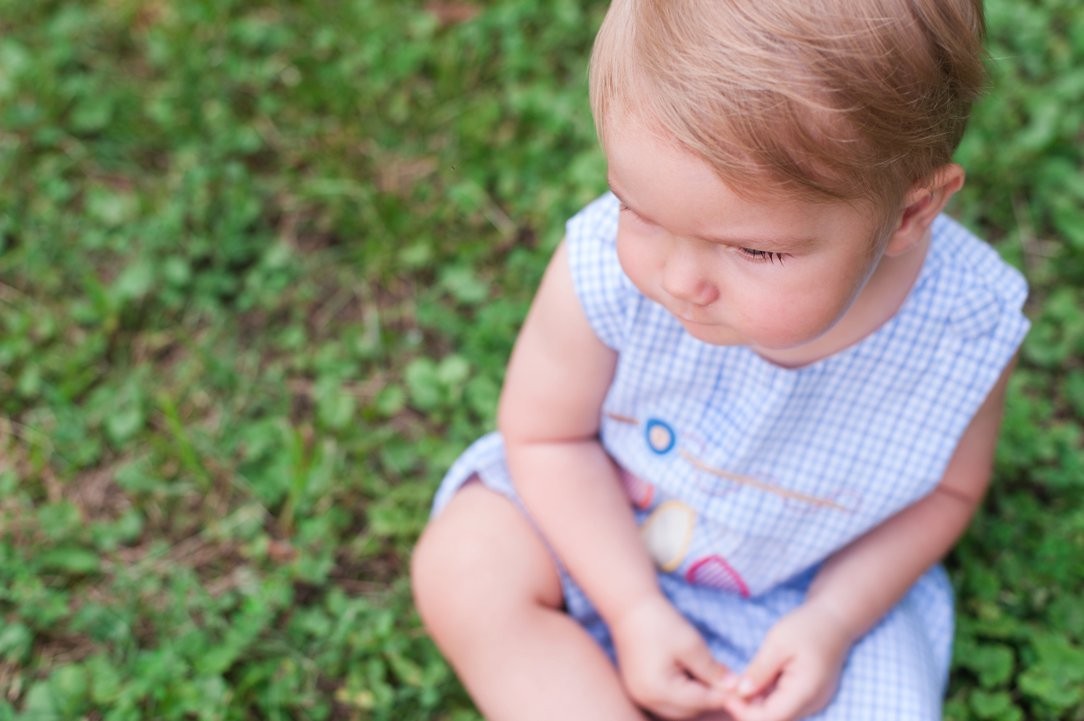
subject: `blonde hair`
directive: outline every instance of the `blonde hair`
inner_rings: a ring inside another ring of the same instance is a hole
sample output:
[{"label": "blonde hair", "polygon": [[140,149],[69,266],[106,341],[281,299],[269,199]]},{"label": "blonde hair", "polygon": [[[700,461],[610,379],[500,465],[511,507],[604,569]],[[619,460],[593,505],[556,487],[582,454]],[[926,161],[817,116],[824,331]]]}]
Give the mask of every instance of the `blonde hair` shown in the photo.
[{"label": "blonde hair", "polygon": [[886,213],[897,211],[908,188],[927,179],[950,159],[963,133],[971,107],[985,81],[982,46],[984,25],[981,0],[614,0],[595,41],[590,70],[591,103],[599,135],[605,143],[608,119],[617,111],[652,124],[679,147],[705,160],[735,192],[796,194],[810,200],[870,201]]}]

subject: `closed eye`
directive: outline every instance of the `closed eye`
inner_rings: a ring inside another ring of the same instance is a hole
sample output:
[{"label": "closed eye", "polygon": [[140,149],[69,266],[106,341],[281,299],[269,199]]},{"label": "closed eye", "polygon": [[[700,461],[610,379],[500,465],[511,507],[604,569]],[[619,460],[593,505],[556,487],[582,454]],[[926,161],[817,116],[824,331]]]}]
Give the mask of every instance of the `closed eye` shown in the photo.
[{"label": "closed eye", "polygon": [[[738,251],[751,262],[766,263],[774,264],[778,262],[781,266],[785,258],[790,257],[786,253],[742,247]],[[637,222],[648,227],[658,227],[655,223],[641,215],[619,198],[619,211],[628,214]]]},{"label": "closed eye", "polygon": [[622,202],[619,205],[619,211],[628,213],[637,220],[642,223],[651,225],[652,223],[642,216],[629,206]]},{"label": "closed eye", "polygon": [[739,251],[752,262],[764,262],[774,264],[777,262],[782,264],[787,255],[779,252],[747,248],[742,247]]},{"label": "closed eye", "polygon": [[641,233],[655,233],[659,232],[661,228],[658,224],[642,215],[632,208],[624,204],[620,204],[620,211],[628,217],[634,229]]}]

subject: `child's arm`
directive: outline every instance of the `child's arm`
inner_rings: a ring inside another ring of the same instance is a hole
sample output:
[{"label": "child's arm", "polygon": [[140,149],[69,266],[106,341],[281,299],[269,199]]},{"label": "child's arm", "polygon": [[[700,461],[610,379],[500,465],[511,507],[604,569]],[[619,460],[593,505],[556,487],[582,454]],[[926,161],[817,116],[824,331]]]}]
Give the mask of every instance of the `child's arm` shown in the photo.
[{"label": "child's arm", "polygon": [[719,705],[718,682],[726,671],[713,661],[699,634],[670,606],[657,585],[656,572],[636,527],[629,502],[621,488],[614,465],[598,441],[601,407],[616,367],[616,354],[599,340],[591,328],[575,294],[566,249],[562,243],[551,262],[520,333],[508,367],[500,405],[498,425],[504,439],[508,463],[516,488],[542,533],[611,628],[625,685],[634,700],[666,718],[681,718]]},{"label": "child's arm", "polygon": [[904,596],[913,583],[950,550],[968,525],[985,492],[992,467],[1011,363],[967,428],[950,461],[941,483],[932,493],[875,528],[826,561],[811,586],[805,603],[775,626],[742,678],[739,695],[755,702],[734,704],[731,711],[739,721],[782,721],[804,717],[824,706],[832,697],[842,664],[852,644],[868,631]]}]

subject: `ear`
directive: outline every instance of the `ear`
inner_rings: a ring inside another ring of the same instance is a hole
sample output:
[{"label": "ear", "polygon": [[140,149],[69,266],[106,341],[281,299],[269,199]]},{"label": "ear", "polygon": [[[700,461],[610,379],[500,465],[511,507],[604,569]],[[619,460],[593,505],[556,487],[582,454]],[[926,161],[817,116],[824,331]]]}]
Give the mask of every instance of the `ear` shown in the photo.
[{"label": "ear", "polygon": [[902,254],[919,244],[925,237],[933,221],[944,209],[951,198],[964,185],[965,173],[961,166],[953,163],[938,168],[926,181],[915,184],[905,196],[903,207],[897,227],[890,236],[885,252],[889,257]]}]

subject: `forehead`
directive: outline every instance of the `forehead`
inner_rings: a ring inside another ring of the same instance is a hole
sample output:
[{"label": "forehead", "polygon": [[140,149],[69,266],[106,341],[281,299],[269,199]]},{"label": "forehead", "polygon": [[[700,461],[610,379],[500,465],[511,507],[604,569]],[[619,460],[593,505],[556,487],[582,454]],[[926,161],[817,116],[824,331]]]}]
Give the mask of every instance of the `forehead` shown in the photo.
[{"label": "forehead", "polygon": [[870,205],[837,200],[813,201],[766,183],[747,181],[745,186],[737,187],[738,181],[724,181],[705,161],[682,148],[649,125],[637,121],[633,116],[615,117],[607,129],[603,144],[608,163],[608,180],[614,193],[638,215],[677,236],[696,237],[736,244],[774,245],[781,248],[807,248],[814,240],[847,237],[863,244],[877,246],[879,216]]},{"label": "forehead", "polygon": [[627,189],[630,194],[647,193],[664,197],[683,197],[687,202],[695,204],[711,204],[720,192],[727,192],[731,189],[705,161],[679,146],[653,127],[627,115],[610,123],[603,145],[608,167],[608,177],[615,184]]}]

